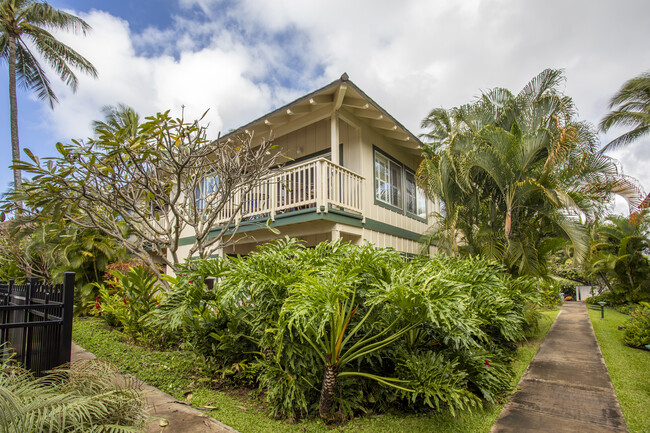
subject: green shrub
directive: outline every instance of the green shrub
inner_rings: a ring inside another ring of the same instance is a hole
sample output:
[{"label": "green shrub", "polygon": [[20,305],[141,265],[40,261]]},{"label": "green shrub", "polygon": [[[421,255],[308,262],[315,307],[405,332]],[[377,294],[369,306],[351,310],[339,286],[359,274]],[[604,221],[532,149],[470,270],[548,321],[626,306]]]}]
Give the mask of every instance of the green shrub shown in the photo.
[{"label": "green shrub", "polygon": [[623,341],[630,346],[638,347],[642,347],[650,344],[650,303],[641,302],[640,306],[633,312],[625,327],[625,332],[623,337]]},{"label": "green shrub", "polygon": [[158,306],[163,296],[160,290],[156,276],[149,270],[140,266],[130,268],[126,273],[114,270],[109,271],[113,279],[97,285],[100,290],[98,304],[100,308],[97,314],[101,314],[108,324],[121,329],[131,338],[146,345],[159,344],[166,344],[168,337],[163,330],[156,326],[149,324],[151,314]]},{"label": "green shrub", "polygon": [[589,297],[585,299],[585,303],[589,305],[599,305],[598,302],[604,301],[604,295],[602,294],[598,295],[597,295]]},{"label": "green shrub", "polygon": [[[480,258],[420,257],[407,263],[396,251],[333,241],[306,248],[297,240],[286,239],[262,246],[245,258],[191,261],[183,265],[175,277],[165,279],[172,289],[159,293],[149,276],[133,269],[124,274],[113,271],[120,280],[102,290],[102,317],[121,327],[137,341],[153,341],[157,333],[171,334],[206,364],[214,385],[257,386],[272,416],[295,420],[316,413],[330,421],[340,421],[366,411],[384,411],[396,407],[425,410],[449,407],[454,412],[479,407],[482,401],[497,403],[512,386],[512,372],[509,365],[518,343],[537,325],[539,296],[535,280],[511,278],[501,265]],[[217,278],[213,287],[205,283],[207,276]]]},{"label": "green shrub", "polygon": [[558,307],[563,304],[563,299],[561,295],[564,289],[558,282],[541,281],[539,286],[540,300],[540,304],[542,308],[549,309],[553,309]]},{"label": "green shrub", "polygon": [[[222,279],[231,264],[230,260],[213,259],[201,260],[190,260],[180,266],[175,277],[164,276],[171,288],[160,302],[160,306],[151,317],[149,324],[166,330],[171,333],[181,333],[183,347],[215,362],[215,369],[223,368],[243,360],[235,356],[235,352],[239,353],[254,349],[254,347],[238,338],[243,330],[241,326],[232,326],[228,310],[224,309],[220,300],[219,285],[212,287],[207,283],[207,279]],[[228,352],[227,343],[216,341],[212,335],[222,335],[233,343],[232,350]]]},{"label": "green shrub", "polygon": [[411,404],[420,403],[438,410],[446,406],[454,416],[457,411],[466,410],[482,406],[480,398],[468,390],[468,374],[460,366],[458,359],[447,360],[442,353],[427,351],[420,351],[416,353],[404,353],[399,361],[397,372],[400,378],[407,380],[406,386],[412,387],[410,391],[400,391],[402,397]]},{"label": "green shrub", "polygon": [[638,308],[639,304],[629,303],[631,304],[614,304],[612,307],[621,314],[630,315]]}]

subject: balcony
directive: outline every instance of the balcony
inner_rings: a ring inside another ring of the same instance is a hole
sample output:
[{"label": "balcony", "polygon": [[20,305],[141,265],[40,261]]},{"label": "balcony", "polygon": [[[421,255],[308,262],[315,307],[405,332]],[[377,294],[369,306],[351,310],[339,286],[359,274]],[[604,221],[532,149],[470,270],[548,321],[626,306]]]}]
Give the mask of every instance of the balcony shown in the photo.
[{"label": "balcony", "polygon": [[326,159],[322,158],[283,169],[278,173],[262,180],[243,196],[242,192],[235,192],[219,215],[218,222],[222,223],[230,221],[239,205],[242,204],[240,217],[242,221],[264,218],[274,220],[277,215],[298,210],[313,208],[315,212],[327,212],[331,208],[337,209],[359,214],[363,214],[363,177]]}]

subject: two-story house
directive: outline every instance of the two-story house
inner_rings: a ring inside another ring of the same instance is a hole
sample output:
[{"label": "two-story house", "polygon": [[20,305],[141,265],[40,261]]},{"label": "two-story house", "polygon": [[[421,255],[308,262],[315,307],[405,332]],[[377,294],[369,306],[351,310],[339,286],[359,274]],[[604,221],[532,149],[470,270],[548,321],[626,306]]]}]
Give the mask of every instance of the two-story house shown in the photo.
[{"label": "two-story house", "polygon": [[[378,247],[389,247],[406,254],[419,254],[422,250],[421,237],[431,224],[430,213],[437,210],[416,185],[415,174],[422,157],[420,140],[344,75],[341,78],[243,126],[231,134],[247,131],[254,134],[254,140],[272,139],[286,162],[276,174],[262,181],[244,200],[245,204],[239,227],[230,244],[221,249],[221,255],[246,255],[260,244],[276,238],[287,236],[303,239],[308,247],[326,240],[340,239],[359,244],[368,241]],[[181,244],[190,245],[192,238],[181,239]],[[226,219],[227,206],[223,211]]]}]

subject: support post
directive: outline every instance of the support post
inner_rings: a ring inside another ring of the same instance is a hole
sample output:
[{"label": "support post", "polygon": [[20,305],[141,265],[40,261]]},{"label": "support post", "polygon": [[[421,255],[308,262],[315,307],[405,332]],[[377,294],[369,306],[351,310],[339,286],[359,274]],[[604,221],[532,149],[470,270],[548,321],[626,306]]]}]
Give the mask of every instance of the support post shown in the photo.
[{"label": "support post", "polygon": [[338,115],[336,111],[334,111],[331,116],[330,122],[331,124],[331,162],[335,164],[339,164],[340,155],[339,150],[340,145],[339,134]]}]

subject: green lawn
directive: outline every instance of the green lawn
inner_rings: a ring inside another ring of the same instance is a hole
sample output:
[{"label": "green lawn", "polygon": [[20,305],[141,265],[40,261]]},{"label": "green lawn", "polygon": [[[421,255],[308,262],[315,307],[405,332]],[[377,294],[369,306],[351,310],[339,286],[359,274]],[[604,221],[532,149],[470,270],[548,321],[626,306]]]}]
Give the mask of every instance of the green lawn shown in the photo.
[{"label": "green lawn", "polygon": [[[190,354],[178,351],[166,352],[153,351],[125,343],[121,333],[109,329],[101,320],[94,318],[74,319],[73,338],[75,342],[101,358],[109,360],[121,369],[134,375],[151,385],[171,394],[178,399],[184,400],[186,391],[192,390],[192,404],[197,407],[208,403],[217,409],[206,413],[244,433],[297,433],[339,431],[352,432],[394,433],[401,432],[440,432],[453,433],[488,432],[502,409],[503,405],[487,406],[484,410],[458,414],[455,418],[449,412],[420,414],[390,414],[358,418],[347,424],[334,430],[317,419],[309,419],[296,424],[291,424],[271,419],[253,404],[245,403],[225,393],[202,386],[201,377],[195,369],[196,364]],[[536,336],[521,346],[514,366],[517,382],[524,372],[559,311],[544,312],[545,317]]]},{"label": "green lawn", "polygon": [[650,352],[625,346],[622,341],[623,331],[618,331],[618,325],[623,326],[629,316],[619,313],[608,307],[605,311],[605,320],[600,320],[600,309],[596,310],[589,309],[589,315],[612,381],[623,410],[628,427],[631,432],[650,432]]}]

